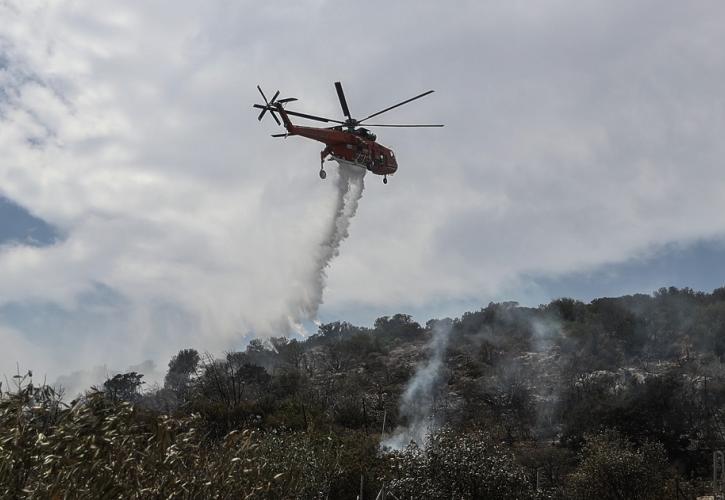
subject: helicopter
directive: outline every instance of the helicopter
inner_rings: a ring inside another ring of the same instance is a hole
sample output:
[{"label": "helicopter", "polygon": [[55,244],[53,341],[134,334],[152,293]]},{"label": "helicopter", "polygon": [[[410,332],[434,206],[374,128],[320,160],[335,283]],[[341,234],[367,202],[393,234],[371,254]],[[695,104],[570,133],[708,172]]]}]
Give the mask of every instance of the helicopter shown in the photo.
[{"label": "helicopter", "polygon": [[[262,110],[258,116],[260,122],[268,111],[278,125],[284,124],[286,133],[272,135],[272,137],[286,137],[295,135],[319,141],[326,145],[320,154],[320,179],[326,179],[324,165],[325,159],[347,165],[363,168],[377,175],[383,176],[383,183],[387,184],[387,177],[397,171],[398,165],[393,150],[376,142],[378,137],[367,127],[444,127],[440,124],[366,124],[362,127],[363,122],[403,105],[435,92],[430,90],[369,115],[360,120],[352,118],[341,83],[335,82],[335,87],[345,120],[332,119],[285,109],[285,105],[298,99],[292,97],[279,99],[279,89],[269,101],[259,85],[257,86],[265,104],[254,104],[253,107]],[[295,125],[289,120],[291,116],[322,122],[338,124],[326,128]],[[282,122],[278,119],[277,114],[281,116]]]}]

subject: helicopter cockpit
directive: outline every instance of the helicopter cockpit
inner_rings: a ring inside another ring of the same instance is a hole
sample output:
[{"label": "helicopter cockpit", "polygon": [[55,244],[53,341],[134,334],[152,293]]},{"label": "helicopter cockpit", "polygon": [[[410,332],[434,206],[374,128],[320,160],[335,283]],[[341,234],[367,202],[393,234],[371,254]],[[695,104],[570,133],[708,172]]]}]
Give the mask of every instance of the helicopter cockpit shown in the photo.
[{"label": "helicopter cockpit", "polygon": [[359,128],[355,130],[355,133],[363,138],[368,140],[375,141],[376,139],[376,135],[367,129],[365,128]]}]

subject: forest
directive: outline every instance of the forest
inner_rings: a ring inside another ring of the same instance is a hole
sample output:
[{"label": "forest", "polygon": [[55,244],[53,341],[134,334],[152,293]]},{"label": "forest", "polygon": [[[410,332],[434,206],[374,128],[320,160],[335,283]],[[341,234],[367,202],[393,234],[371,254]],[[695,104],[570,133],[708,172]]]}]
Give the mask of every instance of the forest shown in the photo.
[{"label": "forest", "polygon": [[524,307],[514,302],[493,303],[455,319],[438,318],[421,325],[407,314],[379,317],[370,329],[345,322],[323,323],[315,334],[303,339],[279,337],[253,339],[243,350],[217,355],[184,348],[170,360],[163,384],[147,384],[141,372],[119,373],[75,398],[61,388],[37,383],[29,370],[5,379],[0,389],[0,498],[59,498],[440,499],[693,499],[723,485],[713,481],[713,454],[725,448],[725,286],[708,293],[670,287],[648,294],[596,299],[588,303],[565,297],[537,307]]}]

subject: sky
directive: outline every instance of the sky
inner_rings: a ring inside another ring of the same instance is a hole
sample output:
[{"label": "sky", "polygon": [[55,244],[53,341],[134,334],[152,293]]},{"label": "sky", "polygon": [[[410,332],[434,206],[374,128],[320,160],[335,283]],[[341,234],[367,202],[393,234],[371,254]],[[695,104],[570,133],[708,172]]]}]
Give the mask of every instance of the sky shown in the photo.
[{"label": "sky", "polygon": [[[0,0],[0,374],[30,368],[52,380],[75,372],[96,374],[141,365],[160,374],[171,356],[186,346],[217,354],[240,347],[252,336],[283,335],[293,329],[314,333],[314,320],[371,324],[376,317],[407,311],[419,320],[460,314],[500,299],[536,305],[564,295],[582,299],[645,292],[672,285],[709,291],[725,283],[725,184],[723,127],[725,120],[725,3],[711,1],[456,2],[411,1],[187,2],[77,0]],[[299,138],[273,139],[281,131],[269,117],[259,124],[252,104],[260,101],[256,87],[300,99],[290,109],[337,118],[342,116],[333,85],[342,81],[352,115],[362,117],[431,88],[436,93],[377,118],[381,123],[445,123],[443,129],[378,129],[379,142],[394,149],[400,168],[387,185],[370,174],[347,238],[325,272],[326,286],[318,318],[304,318],[300,307],[309,297],[309,280],[335,205],[335,166],[324,182],[317,176],[321,144]]]}]

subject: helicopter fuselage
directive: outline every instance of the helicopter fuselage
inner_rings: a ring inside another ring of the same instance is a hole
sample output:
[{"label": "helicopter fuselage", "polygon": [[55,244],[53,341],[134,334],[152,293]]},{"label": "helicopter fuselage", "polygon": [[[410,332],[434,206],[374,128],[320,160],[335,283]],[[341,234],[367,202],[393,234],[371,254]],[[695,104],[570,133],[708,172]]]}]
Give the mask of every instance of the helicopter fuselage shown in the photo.
[{"label": "helicopter fuselage", "polygon": [[321,162],[329,156],[339,162],[355,165],[364,168],[377,175],[387,176],[394,174],[397,170],[397,161],[392,150],[376,142],[374,136],[363,128],[351,131],[342,129],[342,127],[324,128],[298,126],[291,123],[287,114],[280,106],[278,109],[289,137],[295,135],[315,140],[324,143],[326,146],[321,153]]}]

